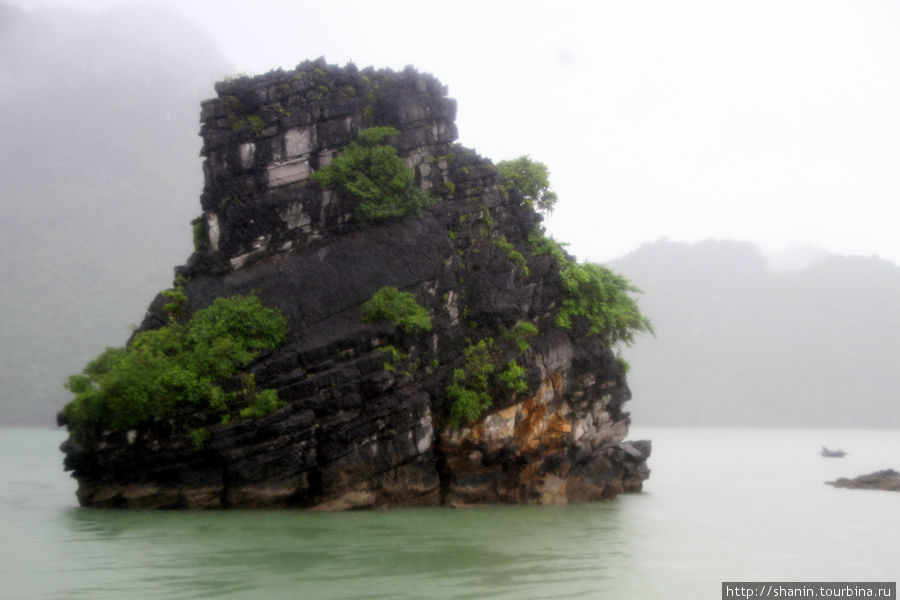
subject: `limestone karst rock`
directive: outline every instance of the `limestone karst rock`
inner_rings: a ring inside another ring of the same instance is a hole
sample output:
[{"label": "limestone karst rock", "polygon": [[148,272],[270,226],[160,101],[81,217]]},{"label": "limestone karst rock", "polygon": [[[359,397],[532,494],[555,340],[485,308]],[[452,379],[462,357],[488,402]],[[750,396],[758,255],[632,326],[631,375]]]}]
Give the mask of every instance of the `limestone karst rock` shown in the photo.
[{"label": "limestone karst rock", "polygon": [[[320,60],[282,71],[217,84],[218,97],[202,104],[202,128],[205,183],[201,215],[194,223],[197,251],[178,272],[190,315],[219,297],[254,292],[266,306],[279,308],[289,323],[288,341],[250,366],[258,386],[275,389],[286,406],[267,416],[222,423],[205,414],[190,415],[192,427],[205,427],[205,439],[197,445],[174,419],[159,419],[125,432],[99,427],[72,433],[63,448],[83,506],[140,508],[297,507],[334,510],[386,506],[498,503],[556,504],[610,498],[622,492],[637,491],[648,474],[649,442],[624,442],[630,421],[622,406],[630,397],[622,365],[600,337],[586,335],[577,322],[565,330],[554,323],[565,292],[557,256],[541,249],[541,218],[515,190],[504,185],[491,162],[456,144],[455,103],[436,79],[409,68],[401,72],[331,66]],[[435,199],[418,214],[366,223],[354,210],[359,200],[310,179],[311,174],[330,164],[371,125],[395,128],[390,144],[415,175],[415,184]],[[492,404],[474,422],[452,417],[451,386],[461,381],[475,348],[483,350],[494,373],[485,385]],[[431,318],[431,330],[405,330],[386,320],[363,320],[361,307],[386,285],[412,294]],[[162,295],[151,304],[141,330],[153,329],[167,323]],[[516,382],[505,386],[501,372]]]}]

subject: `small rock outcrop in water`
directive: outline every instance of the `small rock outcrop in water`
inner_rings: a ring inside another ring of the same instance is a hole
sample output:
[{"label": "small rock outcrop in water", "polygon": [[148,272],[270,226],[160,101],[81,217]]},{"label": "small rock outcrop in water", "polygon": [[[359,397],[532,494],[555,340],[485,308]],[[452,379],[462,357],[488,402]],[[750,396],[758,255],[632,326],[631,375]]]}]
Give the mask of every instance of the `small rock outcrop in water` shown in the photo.
[{"label": "small rock outcrop in water", "polygon": [[[184,417],[203,438],[191,437],[176,419],[157,419],[124,432],[98,426],[72,430],[63,447],[66,467],[79,482],[78,499],[84,506],[150,508],[295,507],[335,510],[390,506],[502,503],[559,504],[612,498],[619,493],[639,491],[648,474],[649,441],[624,442],[630,421],[622,406],[630,397],[623,366],[602,336],[593,335],[577,317],[560,327],[558,317],[567,293],[561,273],[562,252],[548,251],[538,214],[516,188],[506,185],[491,162],[456,144],[455,103],[437,80],[407,67],[402,73],[330,66],[320,60],[283,71],[217,84],[218,98],[202,103],[202,128],[205,183],[194,231],[197,251],[178,273],[188,316],[224,296],[255,293],[265,306],[279,309],[288,322],[288,341],[249,366],[258,387],[275,389],[284,406],[270,415],[222,423],[201,413]],[[417,215],[366,223],[354,210],[358,202],[310,178],[372,126],[395,128],[391,144],[415,176],[415,184],[434,199]],[[362,306],[386,285],[412,294],[431,319],[430,329],[411,330],[385,320],[362,318]],[[460,386],[481,376],[491,402],[476,419],[454,418],[451,395],[476,395]],[[153,301],[140,330],[153,330],[168,323],[163,295]],[[473,366],[479,355],[490,357],[487,372]]]},{"label": "small rock outcrop in water", "polygon": [[892,469],[887,469],[856,477],[852,479],[844,478],[840,478],[827,484],[836,487],[855,489],[870,489],[892,491],[900,491],[900,473]]}]

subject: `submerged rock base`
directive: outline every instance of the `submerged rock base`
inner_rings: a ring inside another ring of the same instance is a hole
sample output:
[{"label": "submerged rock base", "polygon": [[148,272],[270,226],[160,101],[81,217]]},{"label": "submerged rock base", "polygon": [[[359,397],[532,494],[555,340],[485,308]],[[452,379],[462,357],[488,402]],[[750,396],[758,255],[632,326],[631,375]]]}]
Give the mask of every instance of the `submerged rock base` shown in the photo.
[{"label": "submerged rock base", "polygon": [[[326,510],[495,503],[560,504],[604,499],[639,490],[648,473],[649,442],[624,442],[630,421],[622,406],[630,397],[622,364],[608,347],[576,323],[565,331],[554,323],[565,290],[557,258],[540,249],[540,217],[515,190],[505,188],[491,162],[456,144],[455,104],[435,79],[408,69],[402,73],[334,67],[317,60],[294,70],[219,84],[218,97],[203,104],[204,173],[203,214],[194,222],[197,251],[179,272],[190,315],[221,296],[256,292],[264,305],[280,309],[289,322],[289,342],[250,366],[258,387],[276,389],[285,406],[269,416],[226,423],[203,412],[155,421],[127,432],[96,428],[73,432],[63,446],[66,466],[79,482],[78,499],[85,506],[142,508],[297,507]],[[435,202],[419,215],[367,224],[354,217],[354,201],[310,181],[310,173],[329,163],[370,124],[398,129],[393,145]],[[453,422],[447,388],[466,359],[466,349],[481,340],[490,345],[498,369],[514,361],[525,371],[517,390],[492,383],[490,406],[475,423]],[[386,284],[414,294],[433,322],[431,331],[412,334],[387,323],[364,323],[359,308]],[[152,303],[141,330],[165,325],[164,297]],[[526,321],[532,334],[516,339],[517,327]]]},{"label": "submerged rock base", "polygon": [[79,477],[78,499],[82,505],[109,508],[309,508],[326,510],[439,505],[460,506],[499,503],[554,505],[610,499],[621,493],[639,491],[648,474],[649,441],[618,442],[625,424],[589,429],[596,414],[582,412],[584,406],[570,405],[553,392],[549,397],[534,397],[493,413],[476,427],[448,427],[436,437],[427,399],[400,389],[363,410],[350,405],[320,420],[313,409],[297,403],[259,421],[212,428],[204,447],[197,450],[188,440],[145,433],[138,436],[109,432],[91,448],[80,447],[71,439],[65,446],[68,464]]}]

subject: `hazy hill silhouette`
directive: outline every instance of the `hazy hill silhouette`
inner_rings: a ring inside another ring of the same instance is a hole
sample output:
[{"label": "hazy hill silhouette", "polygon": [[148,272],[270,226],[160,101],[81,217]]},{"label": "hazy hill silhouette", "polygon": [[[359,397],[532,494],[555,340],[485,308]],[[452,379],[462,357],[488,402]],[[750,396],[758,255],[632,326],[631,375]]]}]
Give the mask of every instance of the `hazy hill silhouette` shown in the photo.
[{"label": "hazy hill silhouette", "polygon": [[0,178],[0,236],[3,256],[0,266],[0,310],[4,316],[0,325],[0,423],[50,422],[69,395],[61,386],[67,375],[78,371],[105,346],[123,344],[130,332],[124,324],[141,322],[148,299],[172,282],[171,265],[184,261],[192,249],[190,220],[199,213],[198,197],[202,184],[199,130],[199,101],[213,95],[212,83],[227,71],[227,64],[207,34],[179,18],[152,7],[124,7],[96,13],[50,8],[27,13],[0,4]]},{"label": "hazy hill silhouette", "polygon": [[744,425],[782,427],[900,427],[900,368],[900,266],[875,257],[824,256],[802,269],[770,271],[765,258],[753,244],[733,241],[705,241],[693,245],[659,240],[609,264],[645,291],[640,299],[642,310],[654,323],[658,338],[644,337],[622,353],[632,365],[629,379],[635,399],[629,406],[636,423],[676,425]]}]

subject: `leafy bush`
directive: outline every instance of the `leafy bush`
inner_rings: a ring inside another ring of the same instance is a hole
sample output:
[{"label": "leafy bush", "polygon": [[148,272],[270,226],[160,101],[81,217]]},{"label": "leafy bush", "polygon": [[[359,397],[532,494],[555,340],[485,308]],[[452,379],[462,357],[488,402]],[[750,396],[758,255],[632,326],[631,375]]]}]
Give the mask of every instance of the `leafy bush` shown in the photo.
[{"label": "leafy bush", "polygon": [[525,379],[526,370],[514,360],[510,360],[503,371],[496,373],[494,358],[498,351],[493,338],[486,338],[466,347],[464,351],[466,360],[463,367],[455,369],[450,384],[444,389],[450,402],[450,421],[455,425],[465,422],[472,423],[477,421],[485,410],[493,404],[489,390],[492,383],[501,384],[516,394],[528,391],[528,385]]},{"label": "leafy bush", "polygon": [[372,127],[361,131],[358,140],[350,143],[332,163],[319,169],[311,175],[312,179],[324,187],[337,189],[358,202],[355,212],[359,219],[367,223],[380,220],[421,214],[421,209],[433,202],[428,194],[416,185],[414,172],[401,160],[395,147],[383,143],[387,138],[400,132],[390,127]]},{"label": "leafy bush", "polygon": [[203,447],[209,435],[208,429],[204,428],[193,428],[188,430],[188,436],[191,440],[193,447],[199,449]]},{"label": "leafy bush", "polygon": [[551,238],[537,233],[530,237],[535,254],[547,253],[554,257],[560,269],[560,275],[567,294],[563,300],[555,320],[557,327],[568,330],[579,321],[586,327],[586,334],[599,337],[610,347],[622,342],[632,345],[635,334],[644,332],[654,333],[652,323],[642,315],[633,294],[642,292],[624,277],[597,263],[578,263],[565,253],[562,245]]},{"label": "leafy bush", "polygon": [[[156,418],[178,416],[185,412],[208,411],[216,414],[227,413],[229,405],[240,395],[226,393],[220,385],[263,352],[275,348],[283,342],[287,333],[286,319],[276,310],[263,307],[257,296],[238,296],[216,299],[211,306],[196,312],[185,325],[173,319],[167,326],[137,334],[127,348],[108,348],[86,366],[81,374],[71,376],[65,386],[76,395],[63,411],[70,428],[77,429],[84,425],[94,423],[120,430],[129,429]],[[277,396],[272,389],[258,394],[264,398],[254,416],[259,416],[262,408],[271,409]]]},{"label": "leafy bush", "polygon": [[503,372],[498,374],[498,378],[507,388],[516,393],[522,393],[528,390],[528,386],[525,378],[526,370],[518,364],[515,360],[510,360]]},{"label": "leafy bush", "polygon": [[366,128],[361,130],[358,136],[358,143],[367,147],[373,147],[380,144],[392,136],[396,136],[400,133],[396,128],[388,126],[379,126]]},{"label": "leafy bush", "polygon": [[247,121],[253,130],[256,135],[260,135],[265,128],[265,122],[260,115],[255,114],[247,117]]},{"label": "leafy bush", "polygon": [[553,257],[560,266],[572,260],[567,255],[564,249],[567,244],[556,241],[552,236],[546,236],[542,229],[531,232],[528,237],[534,255],[542,255],[547,254]]},{"label": "leafy bush", "polygon": [[451,401],[451,411],[450,415],[451,421],[454,425],[458,425],[462,422],[475,423],[481,415],[482,412],[491,406],[491,400],[489,394],[485,391],[474,390],[466,387],[454,379],[454,382],[448,386],[446,390],[448,397]]},{"label": "leafy bush", "polygon": [[163,305],[163,311],[169,316],[170,320],[175,320],[183,317],[187,306],[188,299],[181,286],[174,289],[164,290],[161,294],[169,301]]},{"label": "leafy bush", "polygon": [[498,170],[509,186],[516,190],[530,206],[535,207],[539,210],[546,213],[552,212],[558,196],[549,189],[549,171],[544,164],[532,160],[527,156],[522,156],[518,158],[497,163]]},{"label": "leafy bush", "polygon": [[539,332],[538,327],[533,323],[529,321],[524,321],[518,323],[514,328],[514,334],[519,337],[526,338],[536,336]]},{"label": "leafy bush", "polygon": [[255,418],[265,416],[272,413],[283,405],[279,398],[276,390],[272,389],[267,389],[259,391],[256,386],[255,375],[251,373],[242,378],[242,387],[241,394],[242,398],[248,406],[240,410],[240,417],[245,418]]},{"label": "leafy bush", "polygon": [[633,344],[635,332],[654,332],[650,321],[641,314],[636,301],[630,294],[641,292],[625,278],[598,264],[568,261],[561,270],[561,277],[569,296],[562,301],[555,323],[562,329],[570,329],[576,319],[583,319],[587,326],[587,334],[600,337],[608,347],[621,342]]},{"label": "leafy bush", "polygon": [[384,286],[377,291],[370,300],[362,304],[362,317],[365,322],[373,322],[383,320],[389,321],[408,334],[432,330],[432,324],[426,309],[418,304],[415,296],[408,292],[403,292],[392,286]]},{"label": "leafy bush", "polygon": [[445,390],[451,402],[450,415],[451,422],[455,424],[462,422],[476,422],[483,412],[492,405],[492,401],[488,392],[489,380],[495,369],[492,357],[494,350],[494,342],[492,338],[487,338],[465,348],[466,361],[464,367],[455,369],[451,383]]},{"label": "leafy bush", "polygon": [[512,333],[514,342],[520,353],[524,352],[530,348],[529,338],[530,339],[538,335],[539,331],[538,327],[529,321],[524,321],[517,324],[513,329]]}]

